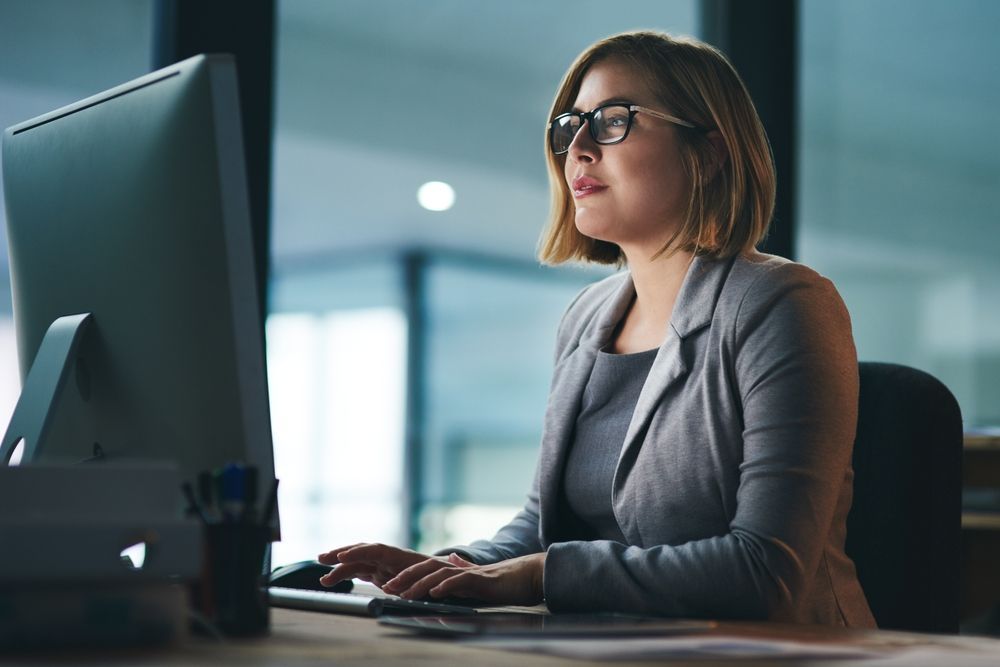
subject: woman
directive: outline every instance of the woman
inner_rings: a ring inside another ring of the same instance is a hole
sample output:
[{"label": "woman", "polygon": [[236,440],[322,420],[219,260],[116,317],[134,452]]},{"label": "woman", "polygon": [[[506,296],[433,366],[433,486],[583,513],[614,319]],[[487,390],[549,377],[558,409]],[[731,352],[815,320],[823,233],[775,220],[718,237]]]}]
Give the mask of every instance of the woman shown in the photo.
[{"label": "woman", "polygon": [[544,600],[552,611],[605,611],[726,618],[750,618],[873,627],[874,622],[843,542],[852,489],[851,457],[858,398],[857,363],[848,314],[832,283],[804,266],[754,251],[772,216],[775,184],[766,136],[742,82],[722,54],[702,42],[649,32],[616,34],[588,48],[570,68],[554,101],[546,140],[554,209],[540,254],[550,264],[576,259],[627,265],[627,269],[585,289],[568,308],[558,331],[556,361],[536,480],[524,509],[492,539],[433,556],[376,544],[353,545],[320,555],[321,562],[337,565],[323,583],[359,576],[406,598],[465,596],[501,603],[530,604]]}]

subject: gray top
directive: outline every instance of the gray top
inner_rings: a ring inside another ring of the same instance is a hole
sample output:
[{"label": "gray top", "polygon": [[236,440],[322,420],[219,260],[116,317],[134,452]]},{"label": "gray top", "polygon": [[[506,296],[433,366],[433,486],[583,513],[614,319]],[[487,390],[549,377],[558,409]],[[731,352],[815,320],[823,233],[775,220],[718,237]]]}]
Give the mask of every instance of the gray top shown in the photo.
[{"label": "gray top", "polygon": [[833,284],[809,268],[778,257],[752,252],[729,259],[694,258],[677,298],[669,328],[640,393],[615,470],[612,492],[613,511],[626,541],[574,539],[565,535],[559,510],[559,487],[585,387],[600,349],[605,348],[636,293],[629,273],[618,273],[587,288],[570,305],[557,332],[555,364],[536,477],[523,510],[489,541],[478,541],[459,551],[478,564],[546,551],[542,586],[551,611],[616,611],[692,617],[749,618],[874,628],[874,620],[844,545],[853,487],[851,460],[858,410],[858,368],[849,315]]},{"label": "gray top", "polygon": [[624,439],[642,387],[658,350],[654,349],[632,354],[613,354],[600,350],[583,395],[572,446],[567,456],[563,482],[563,491],[568,512],[567,520],[575,523],[579,532],[578,539],[605,539],[625,543],[625,539],[614,515],[611,501],[613,477]]}]

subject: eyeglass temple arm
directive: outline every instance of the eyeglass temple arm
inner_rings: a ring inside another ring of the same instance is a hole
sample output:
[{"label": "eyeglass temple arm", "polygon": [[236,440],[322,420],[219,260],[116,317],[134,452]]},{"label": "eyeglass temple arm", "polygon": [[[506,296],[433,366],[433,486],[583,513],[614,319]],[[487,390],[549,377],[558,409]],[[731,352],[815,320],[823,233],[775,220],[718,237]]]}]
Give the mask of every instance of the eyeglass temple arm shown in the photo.
[{"label": "eyeglass temple arm", "polygon": [[676,124],[690,128],[697,128],[694,124],[671,115],[645,107],[638,105],[630,105],[629,110],[637,111],[663,119]]}]

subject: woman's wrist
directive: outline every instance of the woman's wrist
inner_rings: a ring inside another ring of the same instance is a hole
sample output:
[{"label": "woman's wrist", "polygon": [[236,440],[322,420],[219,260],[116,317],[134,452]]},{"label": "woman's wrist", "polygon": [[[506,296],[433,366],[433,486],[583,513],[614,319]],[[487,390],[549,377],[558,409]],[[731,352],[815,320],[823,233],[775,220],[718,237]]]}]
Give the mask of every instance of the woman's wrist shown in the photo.
[{"label": "woman's wrist", "polygon": [[544,600],[545,598],[544,579],[545,564],[547,556],[547,550],[538,554],[537,555],[537,567],[535,568],[534,575],[533,588],[537,593],[539,599]]}]

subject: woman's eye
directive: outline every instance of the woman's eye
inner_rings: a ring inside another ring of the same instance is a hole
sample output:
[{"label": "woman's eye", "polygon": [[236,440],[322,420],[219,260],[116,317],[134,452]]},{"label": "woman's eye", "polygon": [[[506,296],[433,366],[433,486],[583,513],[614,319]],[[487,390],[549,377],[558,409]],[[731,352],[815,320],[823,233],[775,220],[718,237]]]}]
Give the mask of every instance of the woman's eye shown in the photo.
[{"label": "woman's eye", "polygon": [[622,128],[626,126],[628,122],[628,116],[624,114],[608,114],[605,119],[605,124],[610,128]]}]

